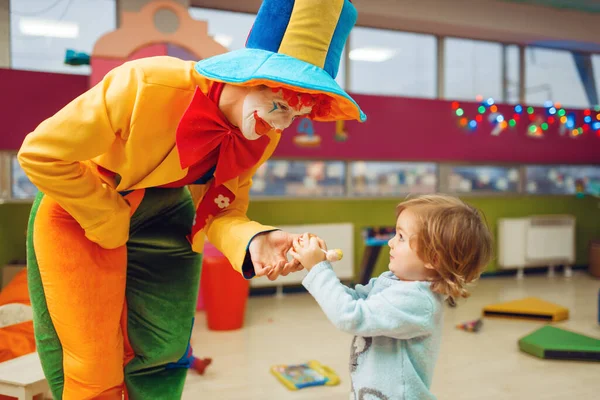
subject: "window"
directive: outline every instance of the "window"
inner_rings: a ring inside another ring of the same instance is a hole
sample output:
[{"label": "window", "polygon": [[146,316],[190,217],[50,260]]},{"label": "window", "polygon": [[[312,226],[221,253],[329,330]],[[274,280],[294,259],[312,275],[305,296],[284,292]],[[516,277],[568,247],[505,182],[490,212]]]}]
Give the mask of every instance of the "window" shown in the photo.
[{"label": "window", "polygon": [[[470,100],[474,101],[478,96],[495,99],[499,102],[510,102],[514,103],[518,102],[519,79],[519,51],[517,46],[504,46],[498,43],[452,38],[446,38],[445,46],[444,97],[450,99]],[[503,63],[506,63],[506,89],[503,83]]]},{"label": "window", "polygon": [[449,165],[444,167],[441,173],[443,185],[442,191],[460,194],[477,193],[482,193],[486,194],[495,193],[518,193],[520,189],[520,175],[519,168],[515,166],[475,165],[467,165],[453,166]]},{"label": "window", "polygon": [[299,197],[337,197],[346,195],[346,170],[345,163],[341,161],[303,161],[269,160],[259,168],[253,178],[253,184],[250,192],[252,196]]},{"label": "window", "polygon": [[386,30],[359,27],[355,27],[352,32],[350,40],[350,61],[351,85],[349,89],[352,93],[375,94],[432,98],[436,97],[436,41],[433,36]]},{"label": "window", "polygon": [[571,53],[567,51],[528,47],[526,51],[526,94],[525,99],[527,104],[534,105],[542,105],[547,101],[557,102],[566,107],[585,108],[590,106],[584,87],[578,73],[574,58]]},{"label": "window", "polygon": [[34,199],[38,192],[38,190],[30,181],[21,168],[18,161],[17,156],[14,152],[4,151],[0,151],[0,203],[3,201],[30,201]]},{"label": "window", "polygon": [[346,71],[346,50],[347,46],[345,46],[341,57],[337,75],[335,79],[338,84],[342,89],[346,90],[349,88],[347,88],[345,83]]},{"label": "window", "polygon": [[69,49],[90,54],[96,41],[103,35],[116,29],[116,0],[82,0],[78,1],[62,0],[50,2],[46,0],[10,0],[11,45],[11,67],[15,69],[34,70],[63,73],[89,75],[91,70],[89,65],[73,66],[64,64],[66,50]]},{"label": "window", "polygon": [[191,7],[189,11],[191,17],[197,20],[207,21],[208,25],[208,33],[218,42],[230,51],[243,49],[255,19],[256,15],[226,11]]},{"label": "window", "polygon": [[529,194],[574,194],[579,193],[590,194],[600,196],[600,166],[563,166],[556,165],[552,166],[526,166],[526,192]]},{"label": "window", "polygon": [[351,163],[351,174],[350,195],[359,196],[395,196],[413,193],[432,193],[436,191],[437,187],[437,164],[431,163],[389,162],[368,162],[358,161]]},{"label": "window", "polygon": [[4,201],[9,199],[10,187],[10,161],[8,157],[8,153],[0,151],[0,205]]},{"label": "window", "polygon": [[504,87],[504,93],[501,101],[510,104],[516,104],[520,103],[519,99],[520,77],[520,58],[519,47],[515,45],[504,45],[503,49],[505,68],[505,75],[506,87]]},{"label": "window", "polygon": [[15,154],[11,156],[10,180],[11,190],[10,194],[12,200],[29,200],[34,199],[38,192],[37,187],[33,185],[22,169]]},{"label": "window", "polygon": [[[592,60],[592,67],[593,75],[596,87],[596,96],[600,96],[600,55],[595,54],[591,56]],[[599,97],[598,102],[599,103],[600,103],[600,99]]]}]

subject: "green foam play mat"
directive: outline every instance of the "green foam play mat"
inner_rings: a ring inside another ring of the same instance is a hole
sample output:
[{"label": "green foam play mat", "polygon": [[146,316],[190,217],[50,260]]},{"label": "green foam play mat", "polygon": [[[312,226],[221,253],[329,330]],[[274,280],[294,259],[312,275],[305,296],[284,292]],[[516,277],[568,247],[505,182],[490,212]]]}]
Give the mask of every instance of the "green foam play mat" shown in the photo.
[{"label": "green foam play mat", "polygon": [[547,325],[539,329],[520,339],[518,343],[521,350],[537,357],[549,359],[591,361],[600,361],[600,339],[587,336],[553,326]]}]

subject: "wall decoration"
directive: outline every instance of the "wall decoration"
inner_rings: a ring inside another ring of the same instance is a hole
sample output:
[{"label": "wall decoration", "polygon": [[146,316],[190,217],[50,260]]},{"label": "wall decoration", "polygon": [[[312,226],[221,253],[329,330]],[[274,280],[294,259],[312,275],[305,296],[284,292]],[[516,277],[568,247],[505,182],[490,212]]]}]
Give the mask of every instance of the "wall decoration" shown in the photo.
[{"label": "wall decoration", "polygon": [[459,125],[472,133],[486,120],[492,127],[491,135],[497,136],[507,129],[514,129],[521,123],[527,123],[527,136],[535,138],[544,137],[549,128],[554,125],[558,125],[558,131],[561,136],[566,135],[575,138],[591,131],[596,133],[600,138],[600,106],[583,110],[582,116],[579,120],[574,112],[567,112],[560,104],[549,101],[545,103],[543,108],[530,106],[526,107],[519,104],[514,107],[512,113],[500,113],[493,98],[481,101],[477,109],[478,114],[473,117],[467,115],[459,102],[455,101],[451,103],[452,109],[458,118]]},{"label": "wall decoration", "polygon": [[342,120],[338,120],[337,122],[336,120],[335,140],[338,142],[345,142],[348,138],[348,132],[346,131],[345,122]]},{"label": "wall decoration", "polygon": [[119,28],[100,37],[95,44],[90,59],[92,71],[90,78],[90,87],[99,82],[107,72],[127,61],[142,58],[153,56],[167,55],[193,61],[207,58],[227,52],[227,48],[208,35],[208,22],[195,20],[191,17],[187,8],[177,2],[166,0],[156,0],[147,3],[138,12],[122,12]]},{"label": "wall decoration", "polygon": [[293,137],[294,144],[299,147],[315,147],[321,145],[321,137],[316,134],[314,126],[311,120],[307,118],[302,118],[304,119],[300,120],[296,128],[297,135]]},{"label": "wall decoration", "polygon": [[[301,148],[308,148],[319,147],[322,142],[322,137],[316,133],[315,125],[313,121],[307,118],[302,118],[296,125],[296,134],[293,138],[294,145]],[[336,121],[335,125],[334,142],[346,142],[348,139],[348,133],[346,130],[344,121]],[[325,124],[331,124],[330,122]]]},{"label": "wall decoration", "polygon": [[[478,108],[477,107],[478,114],[472,118],[465,115],[465,110],[461,108],[461,104],[457,101],[451,103],[452,108],[459,119],[458,121],[460,126],[467,129],[471,132],[475,131],[483,122],[485,118],[488,123],[493,127],[491,134],[494,136],[498,136],[504,130],[509,126],[503,114],[498,112],[498,107],[492,97],[482,102],[480,97],[478,96],[477,100],[481,102]],[[487,117],[484,115],[488,114]]]},{"label": "wall decoration", "polygon": [[65,53],[65,57],[64,62],[67,65],[75,66],[86,65],[90,65],[90,55],[84,52],[78,52],[71,49],[67,49]]}]

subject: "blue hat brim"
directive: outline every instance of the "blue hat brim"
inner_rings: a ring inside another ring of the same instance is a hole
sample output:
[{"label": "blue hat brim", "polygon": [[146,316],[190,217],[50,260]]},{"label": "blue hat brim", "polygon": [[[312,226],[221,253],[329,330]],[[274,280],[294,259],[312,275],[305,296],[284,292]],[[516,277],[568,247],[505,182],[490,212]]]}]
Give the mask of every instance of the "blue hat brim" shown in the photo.
[{"label": "blue hat brim", "polygon": [[247,86],[263,84],[272,87],[283,86],[292,89],[309,93],[321,93],[326,94],[333,98],[332,111],[329,116],[315,119],[322,121],[345,120],[357,120],[364,123],[367,117],[357,104],[337,83],[327,72],[316,66],[284,54],[258,49],[249,49],[245,48],[215,56],[199,61],[195,65],[195,70],[201,75],[209,79],[242,86]]}]

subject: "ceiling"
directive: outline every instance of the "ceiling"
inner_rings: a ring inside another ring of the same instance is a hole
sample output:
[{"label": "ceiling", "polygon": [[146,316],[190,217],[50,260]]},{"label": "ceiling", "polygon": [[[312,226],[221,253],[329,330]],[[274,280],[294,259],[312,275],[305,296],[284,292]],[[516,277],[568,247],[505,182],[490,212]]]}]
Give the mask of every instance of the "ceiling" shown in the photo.
[{"label": "ceiling", "polygon": [[502,0],[504,1],[536,5],[546,6],[570,10],[591,13],[600,13],[600,0]]},{"label": "ceiling", "polygon": [[[558,8],[576,11],[592,13],[600,13],[600,0],[500,0],[502,1]],[[200,7],[205,7],[244,12],[256,12],[262,1],[260,0],[245,0],[243,3],[238,0],[190,0],[190,5]]]}]

